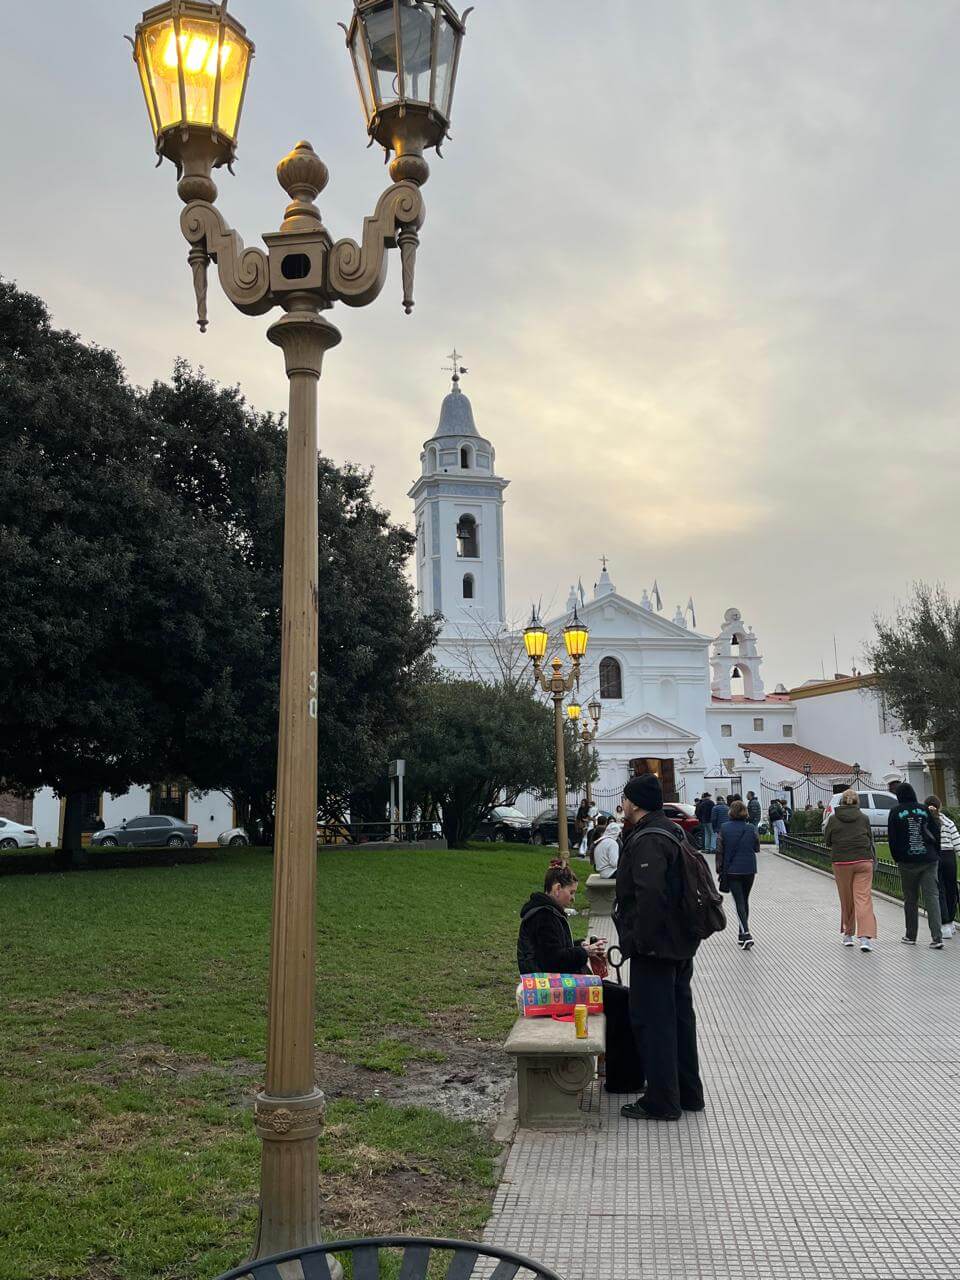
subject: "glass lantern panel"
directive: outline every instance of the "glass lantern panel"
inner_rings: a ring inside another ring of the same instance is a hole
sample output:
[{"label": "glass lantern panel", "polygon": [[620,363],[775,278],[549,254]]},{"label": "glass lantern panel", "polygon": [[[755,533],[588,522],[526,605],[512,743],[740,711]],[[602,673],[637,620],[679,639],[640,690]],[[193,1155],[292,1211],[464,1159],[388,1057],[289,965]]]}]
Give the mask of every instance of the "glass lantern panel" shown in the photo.
[{"label": "glass lantern panel", "polygon": [[433,106],[449,121],[450,115],[456,45],[456,32],[441,11],[438,18],[440,25],[437,47],[436,79]]},{"label": "glass lantern panel", "polygon": [[396,32],[393,0],[386,0],[383,4],[366,12],[363,20],[365,24],[370,63],[372,70],[375,91],[379,106],[399,101],[399,94]]},{"label": "glass lantern panel", "polygon": [[144,42],[140,41],[137,47],[136,58],[137,66],[146,103],[151,126],[155,139],[158,133],[159,126],[154,105],[149,76],[148,62]]},{"label": "glass lantern panel", "polygon": [[435,7],[424,0],[400,0],[400,15],[405,99],[430,103],[430,89]]},{"label": "glass lantern panel", "polygon": [[[236,37],[227,27],[219,53],[221,79],[217,129],[232,140],[236,140],[249,60],[249,45]],[[216,51],[212,47],[207,64],[212,62],[215,70]]]},{"label": "glass lantern panel", "polygon": [[156,98],[159,117],[157,128],[161,130],[181,122],[181,112],[177,67],[176,44],[173,22],[168,20],[149,27],[143,33],[143,46]]},{"label": "glass lantern panel", "polygon": [[357,22],[351,44],[351,52],[366,120],[369,122],[374,113],[371,85],[362,32],[362,25]]}]

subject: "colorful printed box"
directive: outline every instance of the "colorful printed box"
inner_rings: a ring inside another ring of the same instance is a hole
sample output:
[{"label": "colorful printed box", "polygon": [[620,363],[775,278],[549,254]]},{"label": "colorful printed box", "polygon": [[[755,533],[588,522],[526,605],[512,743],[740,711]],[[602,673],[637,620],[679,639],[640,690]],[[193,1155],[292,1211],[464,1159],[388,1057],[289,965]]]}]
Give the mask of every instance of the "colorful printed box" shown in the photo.
[{"label": "colorful printed box", "polygon": [[519,991],[521,1011],[525,1017],[571,1015],[577,1005],[585,1005],[590,1014],[603,1012],[603,995],[601,979],[593,975],[530,974],[522,976]]}]

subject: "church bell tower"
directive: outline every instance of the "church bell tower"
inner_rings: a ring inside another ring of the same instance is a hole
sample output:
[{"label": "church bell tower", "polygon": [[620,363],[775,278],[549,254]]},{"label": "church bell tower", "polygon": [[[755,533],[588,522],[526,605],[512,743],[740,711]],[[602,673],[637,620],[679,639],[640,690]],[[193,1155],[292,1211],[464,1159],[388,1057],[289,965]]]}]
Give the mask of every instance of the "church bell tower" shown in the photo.
[{"label": "church bell tower", "polygon": [[459,387],[465,371],[456,352],[452,354],[452,387],[442,403],[438,426],[421,451],[421,473],[407,495],[414,501],[416,528],[416,576],[419,610],[424,615],[443,614],[445,631],[478,632],[483,626],[498,630],[505,622],[503,495],[509,482],[496,476],[495,449],[477,430],[470,401]]}]

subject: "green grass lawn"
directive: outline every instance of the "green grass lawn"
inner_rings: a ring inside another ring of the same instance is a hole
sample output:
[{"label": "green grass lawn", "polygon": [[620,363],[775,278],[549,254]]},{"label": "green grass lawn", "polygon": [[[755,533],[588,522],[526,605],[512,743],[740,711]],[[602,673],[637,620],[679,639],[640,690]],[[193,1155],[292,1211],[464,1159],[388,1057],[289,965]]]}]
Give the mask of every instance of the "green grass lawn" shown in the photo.
[{"label": "green grass lawn", "polygon": [[[5,877],[0,882],[0,1055],[0,1280],[148,1280],[210,1276],[245,1257],[255,1223],[259,1149],[249,1107],[262,1078],[272,859],[262,851],[229,852],[201,865]],[[369,1070],[397,1072],[445,1056],[445,1047],[459,1041],[498,1045],[512,1022],[517,909],[546,868],[547,852],[487,846],[483,852],[405,853],[321,852],[319,865],[317,1045],[322,1057],[359,1082]],[[428,1109],[389,1105],[358,1090],[329,1106],[320,1157],[331,1226],[451,1234],[475,1233],[488,1213],[495,1151],[483,1130]]]}]

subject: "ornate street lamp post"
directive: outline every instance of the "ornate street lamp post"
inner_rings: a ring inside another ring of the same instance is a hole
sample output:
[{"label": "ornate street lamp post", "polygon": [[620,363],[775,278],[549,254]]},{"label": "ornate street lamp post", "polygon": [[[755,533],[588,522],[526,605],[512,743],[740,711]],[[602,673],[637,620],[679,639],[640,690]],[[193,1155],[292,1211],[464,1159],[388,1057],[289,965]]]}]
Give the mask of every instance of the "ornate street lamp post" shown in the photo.
[{"label": "ornate street lamp post", "polygon": [[811,804],[811,790],[810,781],[812,770],[812,766],[810,763],[806,763],[802,766],[806,781],[806,803]]},{"label": "ornate street lamp post", "polygon": [[569,861],[569,846],[566,809],[566,786],[564,748],[564,726],[562,706],[564,695],[579,685],[580,663],[586,651],[589,632],[579,619],[575,608],[571,621],[564,629],[565,648],[572,664],[569,674],[563,675],[561,658],[555,657],[551,664],[552,674],[548,676],[541,669],[550,637],[534,612],[524,634],[524,641],[527,654],[534,666],[534,682],[553,698],[554,707],[555,743],[555,764],[558,810],[558,841],[560,856],[565,863]]},{"label": "ornate street lamp post", "polygon": [[581,723],[581,708],[578,702],[572,702],[568,705],[567,713],[584,748],[586,771],[585,797],[588,805],[592,805],[593,801],[589,749],[599,733],[599,723],[602,713],[602,706],[597,699],[593,697],[587,708],[592,725],[585,722]]},{"label": "ornate street lamp post", "polygon": [[352,307],[370,304],[386,283],[386,248],[400,247],[404,309],[412,310],[415,256],[425,209],[420,189],[430,172],[422,153],[446,137],[464,25],[447,0],[357,0],[347,36],[370,138],[396,154],[389,168],[393,182],[365,222],[362,243],[332,238],[314,201],[327,184],[328,170],[308,142],[301,142],[278,164],[277,177],[290,198],[279,230],[263,235],[268,249],[247,248],[216,207],[217,189],[211,171],[232,164],[254,45],[224,3],[172,0],[145,11],[132,44],[158,154],[176,164],[182,201],[181,228],[188,243],[201,331],[207,328],[207,269],[213,260],[226,296],[244,314],[263,315],[278,306],[285,313],[268,328],[267,338],[282,349],[290,385],[284,528],[280,708],[266,1082],[256,1102],[255,1127],[263,1142],[259,1223],[254,1258],[315,1243],[321,1239],[317,1143],[324,1101],[314,1075],[318,644],[317,394],[324,353],[340,342],[341,334],[323,315],[339,300]]}]

